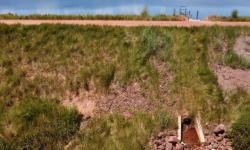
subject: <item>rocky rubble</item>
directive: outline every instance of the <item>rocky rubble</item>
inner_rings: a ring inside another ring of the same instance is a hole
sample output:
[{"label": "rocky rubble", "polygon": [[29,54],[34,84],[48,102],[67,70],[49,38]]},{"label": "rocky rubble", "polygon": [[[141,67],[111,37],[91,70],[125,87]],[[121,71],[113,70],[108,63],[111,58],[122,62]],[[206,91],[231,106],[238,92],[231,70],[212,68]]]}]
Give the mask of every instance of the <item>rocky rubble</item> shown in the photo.
[{"label": "rocky rubble", "polygon": [[227,137],[226,133],[226,129],[224,125],[222,124],[219,125],[214,128],[216,129],[214,129],[212,134],[206,136],[206,143],[203,144],[202,148],[206,150],[213,150],[211,149],[220,150],[232,150],[232,143]]},{"label": "rocky rubble", "polygon": [[221,124],[222,125],[218,125],[211,133],[206,135],[206,143],[203,143],[199,145],[193,146],[192,148],[188,147],[187,146],[186,144],[182,142],[177,139],[177,133],[176,131],[166,130],[159,132],[159,133],[156,137],[152,137],[150,140],[150,146],[151,146],[153,150],[232,150],[232,145],[231,141],[227,138],[226,134],[225,130],[226,132],[225,126]]},{"label": "rocky rubble", "polygon": [[176,132],[177,131],[165,130],[163,131],[161,131],[157,136],[150,139],[150,145],[153,149],[154,150],[183,150],[184,148],[182,144],[179,143],[181,142],[177,139]]}]

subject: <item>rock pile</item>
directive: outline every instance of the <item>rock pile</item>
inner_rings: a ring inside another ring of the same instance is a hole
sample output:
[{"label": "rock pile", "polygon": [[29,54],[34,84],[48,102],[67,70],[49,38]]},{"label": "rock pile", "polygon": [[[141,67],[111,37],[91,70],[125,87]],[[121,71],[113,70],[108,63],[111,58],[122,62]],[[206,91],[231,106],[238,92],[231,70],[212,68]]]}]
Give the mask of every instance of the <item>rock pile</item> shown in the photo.
[{"label": "rock pile", "polygon": [[176,135],[177,135],[176,131],[169,130],[167,131],[165,130],[160,132],[157,136],[150,139],[150,146],[151,146],[153,150],[232,150],[232,145],[231,141],[227,138],[226,133],[226,129],[224,125],[223,124],[219,124],[221,125],[216,126],[212,133],[206,135],[206,143],[204,143],[199,146],[197,146],[190,148],[184,143],[178,140]]},{"label": "rock pile", "polygon": [[150,144],[153,149],[156,150],[184,150],[184,147],[177,138],[176,133],[175,131],[161,131],[155,138],[151,138],[150,140]]},{"label": "rock pile", "polygon": [[206,137],[207,142],[203,145],[203,149],[208,150],[213,150],[211,149],[218,150],[232,150],[232,143],[227,137],[225,132],[226,130],[224,125],[222,124],[218,125],[213,131],[213,133],[207,136]]}]

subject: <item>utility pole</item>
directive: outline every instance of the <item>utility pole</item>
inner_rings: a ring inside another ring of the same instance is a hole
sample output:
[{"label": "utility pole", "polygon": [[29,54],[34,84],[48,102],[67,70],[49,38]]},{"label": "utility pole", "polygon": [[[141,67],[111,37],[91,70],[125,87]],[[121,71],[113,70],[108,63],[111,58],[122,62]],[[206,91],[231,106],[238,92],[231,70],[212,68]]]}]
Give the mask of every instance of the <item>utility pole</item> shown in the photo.
[{"label": "utility pole", "polygon": [[197,10],[196,17],[197,21],[199,18],[199,11]]},{"label": "utility pole", "polygon": [[174,8],[173,12],[173,16],[176,16],[176,8]]}]

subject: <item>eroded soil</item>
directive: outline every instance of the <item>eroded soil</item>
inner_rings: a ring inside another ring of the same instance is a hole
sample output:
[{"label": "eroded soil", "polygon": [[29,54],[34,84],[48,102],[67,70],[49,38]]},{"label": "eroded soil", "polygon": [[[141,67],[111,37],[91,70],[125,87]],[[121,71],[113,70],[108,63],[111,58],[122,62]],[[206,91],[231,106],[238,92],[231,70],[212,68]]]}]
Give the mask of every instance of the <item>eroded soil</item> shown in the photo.
[{"label": "eroded soil", "polygon": [[243,88],[248,91],[250,92],[250,70],[248,70],[234,69],[227,66],[213,65],[213,69],[218,78],[218,82],[221,87],[227,92],[228,92],[239,87]]},{"label": "eroded soil", "polygon": [[243,36],[239,37],[236,41],[234,48],[235,52],[239,55],[250,61],[250,36]]}]

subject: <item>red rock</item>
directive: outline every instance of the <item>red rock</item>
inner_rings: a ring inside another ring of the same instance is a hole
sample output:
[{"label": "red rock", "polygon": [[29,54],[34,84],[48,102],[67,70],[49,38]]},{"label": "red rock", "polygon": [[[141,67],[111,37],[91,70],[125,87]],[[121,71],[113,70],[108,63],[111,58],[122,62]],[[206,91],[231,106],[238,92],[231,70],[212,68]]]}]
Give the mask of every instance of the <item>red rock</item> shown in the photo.
[{"label": "red rock", "polygon": [[171,143],[167,143],[165,147],[165,150],[173,150],[173,145]]},{"label": "red rock", "polygon": [[208,145],[207,147],[206,145],[206,149],[211,150],[212,149],[212,145]]},{"label": "red rock", "polygon": [[218,144],[216,143],[215,143],[212,145],[213,149],[217,149],[218,148]]},{"label": "red rock", "polygon": [[161,150],[165,150],[165,147],[162,145],[161,145],[157,147],[159,148],[157,149]]},{"label": "red rock", "polygon": [[227,149],[223,146],[219,146],[218,149],[221,150],[225,150]]},{"label": "red rock", "polygon": [[178,140],[176,136],[170,136],[168,140],[168,142],[174,144],[178,143]]},{"label": "red rock", "polygon": [[218,137],[215,139],[219,142],[221,142],[223,139],[223,137]]},{"label": "red rock", "polygon": [[219,136],[217,135],[222,134],[225,132],[225,126],[222,124],[218,125],[213,131],[215,134],[215,135]]},{"label": "red rock", "polygon": [[162,144],[161,140],[155,140],[154,142],[157,146],[162,145]]},{"label": "red rock", "polygon": [[175,148],[177,150],[184,150],[184,146],[181,144],[177,144]]},{"label": "red rock", "polygon": [[162,138],[166,137],[166,132],[163,131],[158,134],[158,138]]}]

